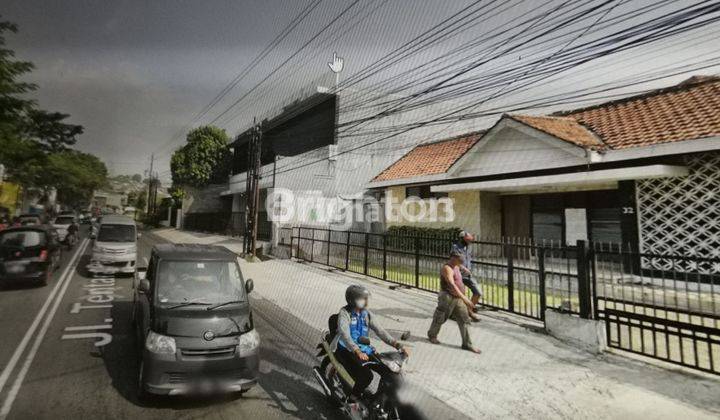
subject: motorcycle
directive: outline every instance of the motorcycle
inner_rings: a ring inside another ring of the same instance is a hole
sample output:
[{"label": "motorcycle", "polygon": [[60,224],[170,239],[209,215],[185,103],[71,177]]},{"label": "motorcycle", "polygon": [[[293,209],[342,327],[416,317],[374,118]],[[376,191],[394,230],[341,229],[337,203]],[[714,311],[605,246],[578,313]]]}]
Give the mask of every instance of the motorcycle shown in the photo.
[{"label": "motorcycle", "polygon": [[[379,375],[380,379],[375,393],[371,395],[365,395],[357,401],[352,401],[348,396],[354,382],[352,378],[339,361],[335,357],[330,346],[334,338],[333,334],[325,331],[319,344],[317,356],[321,363],[312,369],[327,398],[336,405],[350,418],[354,420],[400,420],[399,402],[396,394],[402,382],[402,369],[407,357],[403,352],[395,351],[380,353],[375,352],[363,365],[368,366]],[[363,344],[371,345],[368,337],[362,337],[359,341]]]}]

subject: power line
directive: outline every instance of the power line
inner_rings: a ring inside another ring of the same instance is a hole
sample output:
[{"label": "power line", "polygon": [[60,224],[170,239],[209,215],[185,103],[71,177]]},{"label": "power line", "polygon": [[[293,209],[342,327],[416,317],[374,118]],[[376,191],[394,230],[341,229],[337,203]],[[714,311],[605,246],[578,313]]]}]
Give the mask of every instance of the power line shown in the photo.
[{"label": "power line", "polygon": [[194,116],[192,120],[188,123],[174,136],[170,140],[159,147],[156,151],[161,150],[173,143],[195,123],[201,119],[228,94],[236,87],[241,80],[245,77],[268,55],[319,5],[324,0],[312,0],[299,14],[295,16],[267,46],[247,65],[207,104]]}]

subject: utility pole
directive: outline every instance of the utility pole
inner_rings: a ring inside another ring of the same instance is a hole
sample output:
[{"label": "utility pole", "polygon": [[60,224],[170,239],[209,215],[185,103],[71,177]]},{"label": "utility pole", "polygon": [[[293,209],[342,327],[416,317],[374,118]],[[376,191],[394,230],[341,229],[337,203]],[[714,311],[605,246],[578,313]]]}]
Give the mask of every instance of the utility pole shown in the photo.
[{"label": "utility pole", "polygon": [[151,154],[151,159],[149,172],[148,187],[148,195],[146,207],[146,214],[149,214],[151,209],[152,187],[154,174],[153,173],[154,158],[154,154],[155,153]]},{"label": "utility pole", "polygon": [[249,254],[256,258],[257,227],[258,219],[258,212],[260,197],[259,181],[260,177],[262,133],[259,125],[254,121],[248,148],[248,167],[246,181],[246,202],[247,206],[246,225],[244,239],[244,251],[246,255]]}]

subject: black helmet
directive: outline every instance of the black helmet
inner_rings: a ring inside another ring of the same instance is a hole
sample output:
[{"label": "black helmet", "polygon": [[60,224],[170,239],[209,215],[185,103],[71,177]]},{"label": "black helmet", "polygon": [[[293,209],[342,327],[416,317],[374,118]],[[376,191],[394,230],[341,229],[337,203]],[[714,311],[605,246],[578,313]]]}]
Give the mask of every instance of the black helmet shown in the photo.
[{"label": "black helmet", "polygon": [[346,302],[351,306],[355,307],[355,300],[363,298],[368,298],[370,294],[368,290],[364,286],[358,285],[350,285],[346,290],[345,294]]}]

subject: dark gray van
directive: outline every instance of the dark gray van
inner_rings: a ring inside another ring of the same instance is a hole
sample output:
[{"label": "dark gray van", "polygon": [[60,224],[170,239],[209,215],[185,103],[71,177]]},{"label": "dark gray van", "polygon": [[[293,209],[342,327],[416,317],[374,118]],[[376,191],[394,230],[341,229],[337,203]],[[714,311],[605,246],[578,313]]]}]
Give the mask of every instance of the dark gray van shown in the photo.
[{"label": "dark gray van", "polygon": [[141,397],[148,393],[169,395],[216,392],[245,392],[256,384],[259,360],[259,336],[253,324],[248,294],[253,288],[252,280],[244,280],[235,254],[222,247],[202,245],[161,244],[154,246],[146,272],[139,270],[134,295],[133,316],[140,352],[138,389]]}]

